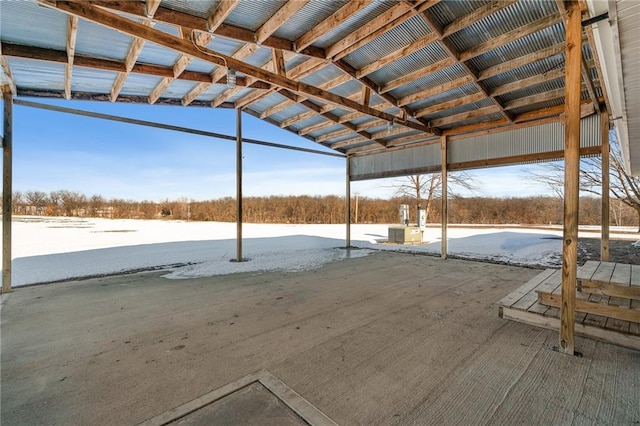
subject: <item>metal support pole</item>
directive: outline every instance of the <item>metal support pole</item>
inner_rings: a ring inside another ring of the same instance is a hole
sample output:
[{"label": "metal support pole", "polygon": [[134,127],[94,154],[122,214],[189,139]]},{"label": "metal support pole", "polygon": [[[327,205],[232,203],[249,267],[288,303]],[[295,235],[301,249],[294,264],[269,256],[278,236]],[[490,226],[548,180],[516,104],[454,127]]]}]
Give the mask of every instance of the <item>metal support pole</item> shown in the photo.
[{"label": "metal support pole", "polygon": [[447,259],[447,238],[448,216],[448,199],[447,176],[447,165],[448,161],[447,148],[447,136],[441,136],[441,172],[442,176],[441,215],[441,255],[442,259]]},{"label": "metal support pole", "polygon": [[12,277],[11,269],[12,247],[12,144],[13,122],[13,97],[9,86],[4,86],[2,90],[4,108],[3,125],[3,183],[2,206],[2,293],[10,292],[12,287],[11,279]]},{"label": "metal support pole", "polygon": [[581,70],[582,47],[581,38],[582,33],[581,20],[581,15],[578,1],[567,1],[566,5],[567,17],[565,25],[566,29],[565,126],[565,155],[563,240],[563,250],[560,323],[559,350],[565,354],[574,354],[575,344],[574,340],[576,287],[577,275],[577,257],[579,210],[580,126]]},{"label": "metal support pole", "polygon": [[242,111],[238,108],[236,112],[236,184],[237,225],[236,258],[237,262],[243,262],[242,251],[242,234],[243,212],[242,176]]},{"label": "metal support pole", "polygon": [[346,229],[346,248],[351,247],[351,203],[350,172],[350,159],[348,156],[346,159],[346,192],[345,207],[346,213],[345,217]]},{"label": "metal support pole", "polygon": [[601,112],[601,128],[602,150],[601,154],[602,164],[602,185],[601,206],[602,210],[601,215],[601,261],[609,261],[610,251],[610,194],[610,176],[609,172],[610,156],[609,131],[609,123],[608,112],[605,110]]}]

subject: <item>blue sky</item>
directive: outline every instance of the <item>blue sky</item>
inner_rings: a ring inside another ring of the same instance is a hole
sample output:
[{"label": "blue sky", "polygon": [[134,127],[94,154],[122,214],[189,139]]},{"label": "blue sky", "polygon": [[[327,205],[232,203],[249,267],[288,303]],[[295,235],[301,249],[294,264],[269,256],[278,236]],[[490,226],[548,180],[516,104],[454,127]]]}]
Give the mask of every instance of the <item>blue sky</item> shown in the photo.
[{"label": "blue sky", "polygon": [[[14,191],[34,190],[49,191],[63,189],[78,191],[87,195],[100,194],[107,198],[120,198],[157,201],[182,197],[195,200],[202,200],[235,195],[235,142],[37,109],[14,105]],[[345,159],[246,144],[243,146],[244,192],[245,196],[282,195],[345,195]],[[53,104],[227,134],[235,134],[235,110],[79,102],[47,101]],[[524,171],[536,166],[521,167],[517,166],[470,171],[480,189],[475,195],[488,196],[520,196],[546,193],[547,189],[531,182]],[[322,146],[243,113],[243,136],[283,144],[323,150]],[[388,179],[352,183],[352,192],[369,197],[389,197],[393,192]]]}]

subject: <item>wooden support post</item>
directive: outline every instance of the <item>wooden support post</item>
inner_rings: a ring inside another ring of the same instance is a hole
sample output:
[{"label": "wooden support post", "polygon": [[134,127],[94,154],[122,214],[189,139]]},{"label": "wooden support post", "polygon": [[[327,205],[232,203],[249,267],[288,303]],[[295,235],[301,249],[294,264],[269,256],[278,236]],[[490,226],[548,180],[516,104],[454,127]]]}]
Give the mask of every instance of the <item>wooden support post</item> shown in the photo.
[{"label": "wooden support post", "polygon": [[242,113],[241,109],[236,109],[237,126],[236,127],[236,193],[237,215],[237,227],[236,262],[243,262],[242,251],[242,235],[243,213],[242,175]]},{"label": "wooden support post", "polygon": [[441,238],[441,255],[443,259],[447,259],[447,238],[448,216],[448,203],[447,180],[447,165],[448,161],[447,148],[447,136],[441,136],[441,172],[442,176],[441,215],[441,228],[442,233]]},{"label": "wooden support post", "polygon": [[563,254],[561,296],[559,349],[562,353],[574,355],[574,331],[577,272],[577,254],[579,214],[580,122],[581,71],[581,15],[578,1],[567,1],[566,6],[567,13],[566,28],[565,126],[565,153],[564,158],[565,164],[563,238]]},{"label": "wooden support post", "polygon": [[609,132],[609,122],[608,113],[605,108],[601,113],[601,128],[602,150],[601,154],[602,164],[602,187],[601,206],[602,210],[601,215],[601,261],[609,261],[610,251],[609,243],[610,233],[610,176],[609,171],[610,155]]},{"label": "wooden support post", "polygon": [[346,193],[345,206],[346,214],[345,212],[346,234],[346,248],[351,247],[351,203],[350,172],[350,158],[348,155],[346,158]]},{"label": "wooden support post", "polygon": [[9,86],[3,86],[2,91],[4,108],[3,127],[3,184],[2,209],[2,293],[10,292],[12,288],[11,278],[12,278],[11,266],[12,250],[12,145],[13,123],[13,95]]}]

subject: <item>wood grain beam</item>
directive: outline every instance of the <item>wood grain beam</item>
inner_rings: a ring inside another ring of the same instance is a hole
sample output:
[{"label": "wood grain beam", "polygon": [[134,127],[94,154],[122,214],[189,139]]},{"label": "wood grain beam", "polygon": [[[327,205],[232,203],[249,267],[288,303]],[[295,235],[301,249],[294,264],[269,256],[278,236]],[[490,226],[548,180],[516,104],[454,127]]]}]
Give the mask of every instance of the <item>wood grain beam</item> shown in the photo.
[{"label": "wood grain beam", "polygon": [[370,74],[399,59],[407,56],[431,44],[438,39],[438,35],[433,32],[403,47],[398,49],[391,53],[361,68],[356,71],[356,79]]},{"label": "wood grain beam", "polygon": [[398,102],[399,105],[407,105],[422,100],[427,99],[432,96],[446,92],[450,90],[464,86],[473,82],[474,81],[473,76],[467,75],[427,89],[420,92],[409,95],[399,99]]},{"label": "wood grain beam", "polygon": [[371,4],[373,0],[351,0],[338,10],[301,36],[295,41],[294,45],[296,50],[301,50],[312,44],[315,40],[328,33],[348,19],[355,13]]},{"label": "wood grain beam", "polygon": [[2,56],[2,52],[0,52],[0,67],[2,68],[4,76],[6,81],[2,83],[9,87],[10,92],[14,95],[17,94],[17,89],[15,81],[13,77],[10,65],[8,60],[6,56]]},{"label": "wood grain beam", "polygon": [[385,93],[394,89],[405,85],[431,74],[439,71],[455,64],[456,60],[451,57],[447,57],[447,58],[426,66],[418,70],[393,80],[380,87],[379,93]]},{"label": "wood grain beam", "polygon": [[437,113],[449,109],[455,108],[460,106],[477,102],[481,100],[486,99],[486,94],[480,91],[476,92],[476,93],[459,98],[456,98],[449,101],[445,102],[438,103],[434,105],[417,110],[414,113],[416,117],[422,117],[427,115]]},{"label": "wood grain beam", "polygon": [[146,0],[145,3],[145,16],[150,19],[154,16],[159,6],[160,6],[161,0]]},{"label": "wood grain beam", "polygon": [[207,18],[206,23],[206,29],[208,32],[213,34],[223,23],[226,18],[230,15],[233,10],[238,4],[240,0],[221,0],[216,8],[211,15]]},{"label": "wood grain beam", "polygon": [[526,24],[513,30],[473,47],[461,53],[459,59],[462,61],[467,61],[490,51],[494,50],[499,47],[529,35],[550,27],[562,21],[561,15],[556,13],[550,15],[531,23]]},{"label": "wood grain beam", "polygon": [[73,68],[74,62],[76,40],[77,38],[78,18],[74,16],[69,16],[67,23],[67,31],[66,46],[67,62],[65,66],[64,89],[65,99],[70,100]]},{"label": "wood grain beam", "polygon": [[[119,72],[115,79],[110,92],[110,98],[111,102],[115,102],[121,90],[125,83],[128,76],[136,62],[138,57],[144,47],[145,39],[133,36],[129,49],[124,61],[125,67],[125,72]],[[148,18],[143,20],[142,25],[151,27],[155,24]]]},{"label": "wood grain beam", "polygon": [[565,72],[564,67],[549,71],[548,72],[523,79],[499,86],[493,89],[488,93],[493,97],[514,92],[529,87],[552,81],[557,79],[564,78]]},{"label": "wood grain beam", "polygon": [[478,80],[481,81],[516,69],[529,64],[561,54],[564,52],[564,43],[559,43],[554,45],[513,59],[482,70],[478,72]]},{"label": "wood grain beam", "polygon": [[258,44],[261,44],[303,7],[307,4],[309,0],[287,0],[281,8],[266,21],[256,32],[256,40]]},{"label": "wood grain beam", "polygon": [[490,105],[490,106],[452,115],[438,119],[432,120],[432,125],[437,127],[456,123],[465,121],[472,118],[477,118],[502,111],[500,107],[496,105]]}]

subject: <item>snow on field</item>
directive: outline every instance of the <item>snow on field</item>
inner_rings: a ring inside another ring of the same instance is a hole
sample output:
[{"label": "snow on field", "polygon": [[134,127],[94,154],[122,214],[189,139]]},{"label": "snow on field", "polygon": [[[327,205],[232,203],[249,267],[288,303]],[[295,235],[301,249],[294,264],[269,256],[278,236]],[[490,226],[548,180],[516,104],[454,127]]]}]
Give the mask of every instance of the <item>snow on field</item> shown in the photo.
[{"label": "snow on field", "polygon": [[[319,267],[327,263],[350,257],[366,256],[373,250],[390,250],[429,253],[436,255],[440,253],[440,228],[427,228],[423,238],[424,244],[402,245],[386,243],[388,225],[352,225],[352,244],[361,250],[345,250],[345,225],[243,224],[243,256],[251,260],[244,262],[230,262],[236,255],[236,223],[92,219],[76,218],[14,217],[13,230],[13,286],[152,269],[164,269],[168,271],[166,277],[176,279],[255,271],[300,271]],[[524,265],[560,266],[562,229],[532,229],[515,226],[495,228],[478,227],[450,228],[448,234],[448,250],[451,255],[476,259],[486,259]]]}]

